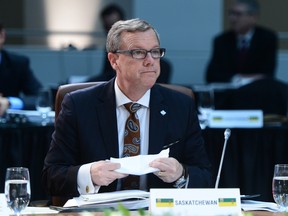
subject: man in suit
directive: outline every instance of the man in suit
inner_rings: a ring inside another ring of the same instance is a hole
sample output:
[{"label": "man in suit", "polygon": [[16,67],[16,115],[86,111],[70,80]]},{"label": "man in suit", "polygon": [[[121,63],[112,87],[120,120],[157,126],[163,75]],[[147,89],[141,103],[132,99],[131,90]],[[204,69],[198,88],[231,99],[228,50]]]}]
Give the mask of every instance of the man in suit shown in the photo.
[{"label": "man in suit", "polygon": [[[50,148],[45,159],[42,180],[49,193],[53,196],[62,196],[71,197],[83,194],[121,190],[122,181],[129,175],[115,171],[121,165],[109,161],[110,157],[122,158],[124,150],[124,133],[125,121],[130,114],[123,105],[130,102],[137,103],[141,105],[136,114],[140,122],[140,143],[137,142],[132,150],[139,150],[141,155],[157,154],[169,144],[174,143],[170,148],[169,157],[157,159],[149,164],[160,171],[140,176],[139,189],[147,190],[151,188],[196,187],[207,187],[211,186],[210,164],[207,157],[193,99],[188,96],[161,86],[155,83],[160,73],[160,58],[164,56],[166,50],[160,47],[159,36],[155,29],[146,21],[137,19],[123,21],[119,21],[114,24],[108,34],[106,46],[109,61],[116,72],[116,77],[103,84],[66,94],[62,103],[62,109],[57,119]],[[132,122],[133,128],[138,128]]]},{"label": "man in suit", "polygon": [[256,25],[257,18],[259,11],[259,3],[255,0],[235,0],[229,11],[229,19],[231,27],[231,30],[223,33],[215,38],[213,46],[213,51],[212,56],[207,68],[206,75],[206,80],[208,83],[217,82],[243,82],[243,83],[252,81],[255,79],[266,77],[273,77],[275,73],[277,49],[277,38],[274,32],[265,28]]},{"label": "man in suit", "polygon": [[[29,66],[29,60],[27,57],[14,54],[3,49],[3,45],[5,41],[6,35],[5,30],[2,24],[0,22],[0,117],[4,114],[8,108],[15,109],[35,109],[34,100],[36,95],[38,91],[43,85],[37,80]],[[20,97],[21,92],[25,94],[25,97]]]}]

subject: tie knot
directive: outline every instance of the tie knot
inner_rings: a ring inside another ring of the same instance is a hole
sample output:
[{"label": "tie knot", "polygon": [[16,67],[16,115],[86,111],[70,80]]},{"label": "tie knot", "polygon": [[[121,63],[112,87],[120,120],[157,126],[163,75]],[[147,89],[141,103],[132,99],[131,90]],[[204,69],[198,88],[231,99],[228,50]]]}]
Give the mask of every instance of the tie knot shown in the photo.
[{"label": "tie knot", "polygon": [[132,102],[124,104],[125,108],[131,113],[134,113],[138,111],[136,110],[139,110],[142,106],[142,105],[138,103],[133,103]]},{"label": "tie knot", "polygon": [[249,47],[249,43],[247,39],[246,38],[242,38],[240,44],[240,49],[245,49]]}]

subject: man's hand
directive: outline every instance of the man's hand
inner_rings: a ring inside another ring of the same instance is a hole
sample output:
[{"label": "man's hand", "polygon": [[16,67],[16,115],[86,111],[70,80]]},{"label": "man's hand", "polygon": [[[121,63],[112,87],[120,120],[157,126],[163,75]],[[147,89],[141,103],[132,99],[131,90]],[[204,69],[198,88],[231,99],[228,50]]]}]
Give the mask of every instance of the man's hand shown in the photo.
[{"label": "man's hand", "polygon": [[9,107],[9,100],[7,98],[3,97],[0,95],[0,116],[4,115],[6,111]]},{"label": "man's hand", "polygon": [[161,171],[153,173],[165,182],[169,183],[174,182],[180,178],[183,172],[183,166],[174,158],[170,157],[168,158],[160,158],[156,159],[149,164],[150,166],[154,168],[157,168]]},{"label": "man's hand", "polygon": [[95,162],[91,167],[90,172],[92,180],[93,183],[98,186],[107,186],[113,182],[114,180],[122,178],[127,176],[127,174],[125,174],[119,173],[115,171],[116,169],[120,168],[120,164],[118,163],[112,163],[108,161],[98,161],[100,162]]}]

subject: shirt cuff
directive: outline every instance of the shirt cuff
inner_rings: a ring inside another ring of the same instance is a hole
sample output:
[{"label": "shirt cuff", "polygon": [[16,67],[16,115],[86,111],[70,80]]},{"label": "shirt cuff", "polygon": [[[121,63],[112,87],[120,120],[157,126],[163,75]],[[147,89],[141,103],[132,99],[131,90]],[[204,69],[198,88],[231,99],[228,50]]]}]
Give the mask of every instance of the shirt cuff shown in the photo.
[{"label": "shirt cuff", "polygon": [[14,109],[19,110],[23,109],[24,105],[23,101],[19,98],[15,97],[7,97],[9,101],[10,105],[9,109]]},{"label": "shirt cuff", "polygon": [[78,191],[80,195],[98,193],[100,186],[95,186],[92,181],[90,173],[90,170],[93,163],[88,163],[90,164],[85,164],[80,167],[77,175],[77,179]]}]

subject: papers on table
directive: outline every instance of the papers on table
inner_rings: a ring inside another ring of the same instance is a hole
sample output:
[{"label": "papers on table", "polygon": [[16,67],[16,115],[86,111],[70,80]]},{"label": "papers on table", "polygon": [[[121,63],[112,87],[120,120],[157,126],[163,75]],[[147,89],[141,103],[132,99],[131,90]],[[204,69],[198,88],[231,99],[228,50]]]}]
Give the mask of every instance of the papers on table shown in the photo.
[{"label": "papers on table", "polygon": [[280,208],[278,208],[277,204],[272,202],[255,201],[253,200],[242,200],[241,203],[241,207],[243,210],[244,211],[255,211],[260,210],[274,212],[279,212],[280,210]]},{"label": "papers on table", "polygon": [[[94,194],[88,195],[82,195],[69,200],[67,202],[64,206],[63,209],[75,208],[76,207],[88,209],[97,208],[101,209],[106,208],[117,208],[120,203],[128,209],[133,210],[141,208],[148,208],[150,205],[150,193],[145,191],[137,190],[120,191],[105,193]],[[241,209],[244,211],[259,211],[281,212],[276,203],[250,200],[241,200]]]},{"label": "papers on table", "polygon": [[[41,117],[41,113],[39,111],[35,110],[18,110],[8,109],[7,112],[9,114],[15,114],[24,115],[28,117]],[[48,117],[54,118],[55,116],[55,112],[53,111],[49,111],[48,113]]]},{"label": "papers on table", "polygon": [[145,191],[137,190],[122,190],[124,191],[119,191],[103,193],[85,195],[81,195],[72,199],[68,200],[64,206],[66,209],[77,206],[80,207],[84,207],[86,208],[90,206],[92,208],[117,208],[117,207],[120,203],[125,207],[128,209],[148,208],[149,204],[149,199],[150,193]]},{"label": "papers on table", "polygon": [[30,215],[43,214],[55,214],[59,213],[59,211],[51,209],[48,207],[28,207],[20,213],[24,214],[22,215],[27,215],[32,214]]},{"label": "papers on table", "polygon": [[158,158],[169,157],[169,149],[164,149],[166,150],[162,150],[159,154],[149,155],[140,155],[131,157],[121,158],[110,158],[111,163],[112,162],[119,163],[121,164],[121,168],[114,170],[121,173],[136,175],[142,175],[153,172],[159,171],[158,169],[150,167],[149,163]]},{"label": "papers on table", "polygon": [[[22,214],[28,215],[45,214],[55,214],[59,212],[60,211],[53,210],[47,207],[27,207],[26,209],[22,211]],[[4,193],[1,193],[0,196],[0,215],[12,215],[13,213],[11,209],[7,206],[6,199]]]},{"label": "papers on table", "polygon": [[87,204],[87,202],[94,203],[100,203],[110,201],[115,201],[127,199],[137,198],[141,199],[145,198],[149,198],[149,192],[138,190],[123,190],[121,191],[117,191],[113,192],[105,193],[94,194],[80,195],[80,199],[82,204]]},{"label": "papers on table", "polygon": [[[39,123],[42,121],[41,114],[39,111],[33,110],[18,110],[8,109],[5,116],[0,118],[0,123],[4,123],[8,122],[13,123],[28,123],[26,122],[35,123]],[[48,118],[50,123],[54,123],[55,113],[54,111],[50,111],[48,114]]]}]

